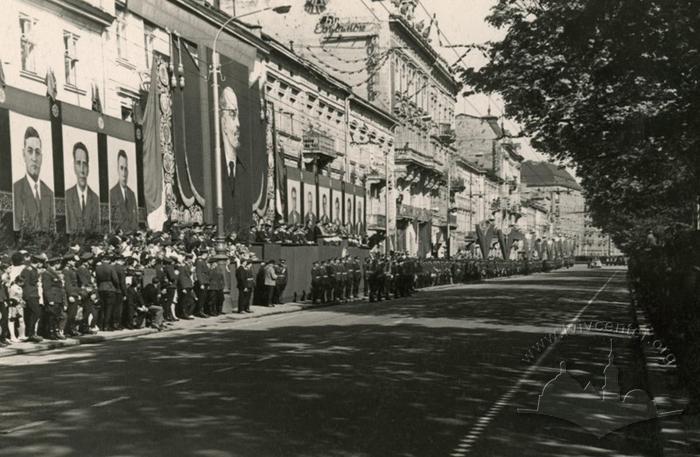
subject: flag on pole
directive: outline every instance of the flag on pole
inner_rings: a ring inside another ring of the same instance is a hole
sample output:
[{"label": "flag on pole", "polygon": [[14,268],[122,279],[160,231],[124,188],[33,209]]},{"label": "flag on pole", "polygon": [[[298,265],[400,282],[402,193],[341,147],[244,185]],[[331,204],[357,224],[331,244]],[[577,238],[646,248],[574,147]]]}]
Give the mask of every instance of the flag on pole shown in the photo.
[{"label": "flag on pole", "polygon": [[163,225],[167,218],[165,210],[163,164],[160,143],[160,127],[161,117],[159,101],[158,80],[157,68],[158,64],[154,55],[151,67],[151,76],[148,97],[143,119],[143,164],[144,176],[148,178],[144,180],[144,194],[148,227],[155,231],[162,230]]},{"label": "flag on pole", "polygon": [[45,83],[47,87],[47,91],[46,94],[52,101],[56,99],[57,95],[57,84],[55,75],[52,69],[48,68],[45,79]]}]

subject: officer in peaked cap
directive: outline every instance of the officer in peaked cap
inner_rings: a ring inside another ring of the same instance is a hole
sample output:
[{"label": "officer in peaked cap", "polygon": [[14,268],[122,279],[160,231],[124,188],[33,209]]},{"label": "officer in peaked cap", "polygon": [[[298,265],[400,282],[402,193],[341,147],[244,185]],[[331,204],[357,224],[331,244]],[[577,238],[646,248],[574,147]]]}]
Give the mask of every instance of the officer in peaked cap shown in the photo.
[{"label": "officer in peaked cap", "polygon": [[75,336],[79,335],[78,328],[78,324],[76,320],[79,308],[81,307],[81,292],[79,284],[76,266],[80,259],[75,253],[69,252],[64,257],[64,266],[62,270],[66,300],[67,317],[65,331],[66,336]]},{"label": "officer in peaked cap", "polygon": [[42,288],[48,334],[50,339],[65,339],[64,331],[66,323],[65,300],[65,291],[62,278],[56,270],[63,260],[60,256],[45,260],[46,266],[41,275]]}]

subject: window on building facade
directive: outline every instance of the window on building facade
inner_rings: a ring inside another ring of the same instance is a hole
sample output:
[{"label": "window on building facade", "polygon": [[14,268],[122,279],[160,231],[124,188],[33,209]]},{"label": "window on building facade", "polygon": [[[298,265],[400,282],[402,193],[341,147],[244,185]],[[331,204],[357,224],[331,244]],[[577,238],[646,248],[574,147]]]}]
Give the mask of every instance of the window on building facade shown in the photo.
[{"label": "window on building facade", "polygon": [[20,38],[21,54],[21,70],[34,73],[36,72],[36,45],[34,41],[33,34],[37,21],[29,16],[24,15],[20,15],[19,19],[21,36]]},{"label": "window on building facade", "polygon": [[133,118],[133,112],[132,108],[126,106],[122,106],[121,109],[121,116],[122,120],[126,121],[131,122]]},{"label": "window on building facade", "polygon": [[67,85],[77,87],[77,69],[78,63],[77,46],[79,38],[78,36],[70,32],[64,31],[64,37],[63,35],[64,45],[65,80]]},{"label": "window on building facade", "polygon": [[145,67],[146,69],[150,69],[153,57],[154,44],[155,38],[155,34],[156,30],[155,26],[144,22],[144,45]]},{"label": "window on building facade", "polygon": [[126,13],[123,11],[119,11],[115,23],[116,38],[117,52],[117,57],[124,60],[128,60],[127,30]]}]

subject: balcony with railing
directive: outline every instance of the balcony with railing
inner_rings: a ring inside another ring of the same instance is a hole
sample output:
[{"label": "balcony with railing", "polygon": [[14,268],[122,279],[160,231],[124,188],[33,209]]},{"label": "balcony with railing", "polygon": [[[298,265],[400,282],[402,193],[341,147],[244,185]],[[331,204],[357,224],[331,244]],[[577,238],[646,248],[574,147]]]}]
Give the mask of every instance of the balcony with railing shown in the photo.
[{"label": "balcony with railing", "polygon": [[368,229],[373,230],[385,230],[386,226],[386,216],[383,214],[368,214],[367,217]]}]

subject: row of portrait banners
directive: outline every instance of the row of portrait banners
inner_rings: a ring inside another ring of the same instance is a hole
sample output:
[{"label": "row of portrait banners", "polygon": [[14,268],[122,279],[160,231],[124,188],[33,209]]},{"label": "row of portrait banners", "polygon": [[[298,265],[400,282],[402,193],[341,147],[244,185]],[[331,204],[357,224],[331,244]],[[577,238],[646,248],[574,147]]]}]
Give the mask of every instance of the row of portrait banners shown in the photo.
[{"label": "row of portrait banners", "polygon": [[326,176],[316,176],[310,172],[306,172],[291,168],[287,168],[287,207],[286,222],[290,225],[324,225],[331,224],[337,227],[345,227],[348,232],[360,234],[364,233],[366,228],[365,199],[365,190],[360,186],[331,179]]},{"label": "row of portrait banners", "polygon": [[[0,104],[0,139],[3,165],[10,169],[2,172],[2,190],[9,190],[7,181],[11,179],[13,226],[15,232],[52,232],[57,229],[59,215],[65,215],[65,230],[68,234],[101,232],[106,226],[113,231],[131,232],[138,229],[138,205],[137,153],[133,124],[73,106],[47,101],[46,97],[40,97],[14,89],[9,93],[14,95],[14,107],[9,103]],[[63,124],[61,117],[64,108],[75,125]],[[117,134],[109,134],[109,128],[105,128],[105,119],[113,127]],[[21,112],[20,100],[26,100],[27,107]],[[101,208],[101,202],[109,208],[105,216]]]}]

